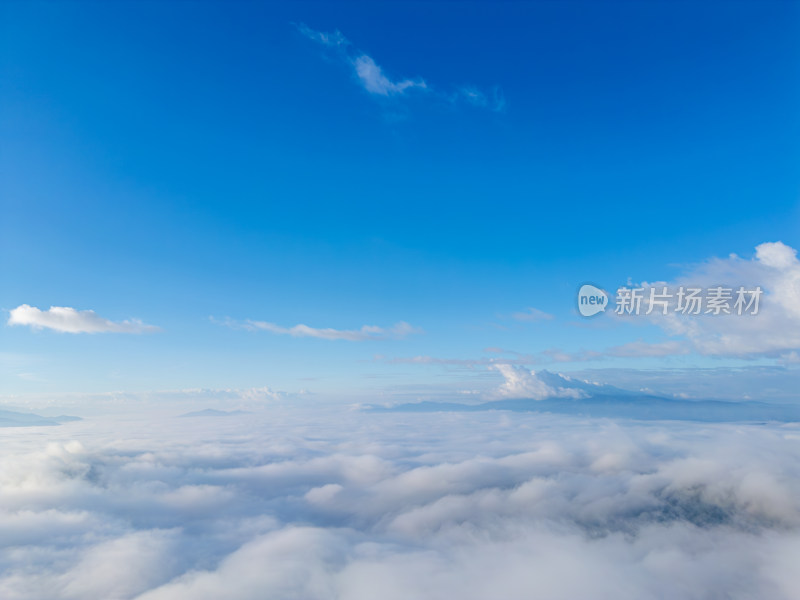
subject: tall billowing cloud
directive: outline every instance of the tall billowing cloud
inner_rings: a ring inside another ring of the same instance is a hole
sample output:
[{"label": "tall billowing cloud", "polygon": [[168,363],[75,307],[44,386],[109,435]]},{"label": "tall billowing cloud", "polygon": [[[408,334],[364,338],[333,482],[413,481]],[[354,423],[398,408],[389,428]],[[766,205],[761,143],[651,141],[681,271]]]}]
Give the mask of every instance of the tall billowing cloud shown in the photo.
[{"label": "tall billowing cloud", "polygon": [[8,600],[102,598],[149,600],[286,598],[360,600],[377,596],[394,598],[526,599],[537,595],[551,599],[604,598],[619,600],[746,597],[794,600],[800,591],[795,569],[800,550],[800,430],[795,425],[626,423],[535,414],[482,413],[376,414],[317,407],[313,410],[282,410],[216,419],[96,419],[48,429],[48,444],[28,431],[4,433],[4,454],[0,466],[0,597]]},{"label": "tall billowing cloud", "polygon": [[[497,396],[512,398],[527,398],[537,400],[542,400],[548,398],[569,398],[578,399],[586,397],[588,394],[578,388],[549,383],[540,378],[535,371],[531,371],[523,367],[509,364],[496,364],[491,367],[500,372],[505,380],[497,392]],[[564,379],[564,383],[568,383],[564,376],[550,374],[556,378]]]},{"label": "tall billowing cloud", "polygon": [[80,311],[70,307],[51,306],[46,312],[24,303],[11,311],[7,324],[29,326],[34,329],[49,329],[60,332],[73,333],[146,333],[158,331],[158,327],[146,324],[138,320],[128,320],[116,322],[101,317],[92,310],[86,310]]},{"label": "tall billowing cloud", "polygon": [[421,77],[411,78],[391,78],[373,57],[357,49],[338,31],[331,33],[314,30],[301,23],[297,28],[302,35],[326,48],[351,69],[357,82],[371,95],[381,97],[400,97],[413,92],[426,93],[430,96],[449,103],[462,102],[475,107],[501,111],[505,106],[505,101],[498,87],[489,92],[485,92],[474,86],[463,86],[450,93],[444,93],[434,89]]}]

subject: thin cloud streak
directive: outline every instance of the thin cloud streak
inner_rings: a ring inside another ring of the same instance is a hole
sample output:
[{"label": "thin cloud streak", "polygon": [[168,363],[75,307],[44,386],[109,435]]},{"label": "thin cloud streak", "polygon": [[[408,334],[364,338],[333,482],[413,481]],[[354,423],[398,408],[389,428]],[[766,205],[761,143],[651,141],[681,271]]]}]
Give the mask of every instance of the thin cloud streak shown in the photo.
[{"label": "thin cloud streak", "polygon": [[554,315],[545,312],[539,309],[532,307],[530,307],[523,311],[516,312],[511,315],[514,320],[525,322],[546,321],[554,319]]},{"label": "thin cloud streak", "polygon": [[403,321],[398,322],[394,326],[386,328],[372,325],[365,325],[357,329],[316,328],[303,324],[299,324],[288,327],[281,326],[271,322],[254,320],[247,320],[240,322],[227,318],[220,321],[211,317],[212,321],[232,328],[253,331],[265,331],[279,335],[286,335],[298,338],[313,338],[329,340],[342,340],[356,342],[375,340],[400,339],[410,335],[424,333],[421,329]]}]

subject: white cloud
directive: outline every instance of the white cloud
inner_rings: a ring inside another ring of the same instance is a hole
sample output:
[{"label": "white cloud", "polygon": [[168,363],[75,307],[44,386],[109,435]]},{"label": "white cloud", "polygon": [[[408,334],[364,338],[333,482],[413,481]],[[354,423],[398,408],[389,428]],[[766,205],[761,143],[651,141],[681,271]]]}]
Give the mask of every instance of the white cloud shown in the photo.
[{"label": "white cloud", "polygon": [[173,553],[177,548],[177,532],[154,529],[126,534],[103,541],[87,549],[70,571],[56,579],[53,591],[68,598],[130,598],[166,581],[179,562]]},{"label": "white cloud", "polygon": [[124,600],[175,600],[288,598],[358,600],[375,597],[400,598],[521,599],[539,595],[552,599],[605,598],[624,599],[747,597],[791,600],[797,597],[796,560],[800,552],[800,430],[796,425],[627,423],[537,414],[478,413],[374,414],[314,406],[314,410],[277,410],[222,419],[99,418],[47,430],[47,438],[14,431],[5,436],[0,464],[0,597],[10,600],[101,598]]},{"label": "white cloud", "polygon": [[335,51],[337,55],[343,62],[351,67],[358,82],[368,93],[380,96],[400,96],[413,89],[426,90],[428,85],[421,78],[392,81],[372,57],[362,52],[355,51],[348,40],[338,31],[331,33],[316,31],[301,23],[297,29],[307,38]]},{"label": "white cloud", "polygon": [[7,324],[29,326],[35,329],[51,329],[59,332],[74,333],[146,333],[158,331],[158,327],[152,326],[135,319],[115,322],[101,317],[91,310],[79,311],[70,307],[51,306],[46,312],[27,304],[23,304],[11,310]]},{"label": "white cloud", "polygon": [[402,94],[407,90],[413,88],[425,89],[427,86],[423,80],[405,80],[394,82],[387,78],[380,67],[375,62],[372,58],[366,55],[360,55],[353,62],[354,67],[357,75],[364,88],[371,93],[386,96],[393,94]]},{"label": "white cloud", "polygon": [[571,387],[564,387],[556,385],[551,385],[542,380],[535,372],[522,367],[509,364],[497,364],[492,367],[501,373],[505,380],[497,392],[498,396],[512,398],[528,398],[536,400],[541,400],[553,397],[579,399],[587,396],[584,391]]},{"label": "white cloud", "polygon": [[[764,355],[778,357],[800,349],[800,265],[794,249],[779,241],[757,245],[754,259],[743,259],[735,255],[722,259],[712,259],[693,268],[673,282],[657,282],[640,284],[645,288],[643,310],[647,308],[651,287],[658,292],[665,286],[673,290],[680,286],[708,288],[720,286],[736,289],[740,286],[750,289],[760,286],[764,292],[760,300],[758,314],[728,315],[685,315],[675,312],[675,299],[671,299],[667,315],[661,314],[658,308],[648,315],[649,321],[661,327],[668,333],[685,339],[693,350],[705,355],[749,356]],[[686,345],[677,344],[677,353],[684,353]]]},{"label": "white cloud", "polygon": [[798,266],[797,251],[781,242],[767,242],[756,247],[756,257],[763,265],[781,270],[796,270]]},{"label": "white cloud", "polygon": [[356,49],[352,45],[338,30],[331,33],[314,30],[302,23],[296,27],[302,35],[330,50],[344,64],[351,68],[356,80],[369,94],[385,98],[392,97],[402,97],[413,91],[425,92],[431,97],[446,103],[465,103],[471,106],[488,109],[497,112],[505,109],[505,99],[500,89],[496,87],[487,93],[474,86],[462,86],[452,93],[445,93],[433,90],[422,77],[391,79],[373,57]]},{"label": "white cloud", "polygon": [[[400,322],[389,328],[367,325],[355,330],[346,330],[330,328],[316,328],[301,324],[290,327],[283,327],[270,322],[247,320],[240,326],[247,329],[256,330],[262,330],[281,335],[288,335],[294,337],[307,337],[330,340],[365,341],[403,338],[411,334],[421,333],[420,329],[416,328],[405,322]],[[224,322],[231,326],[237,326],[232,320]]]},{"label": "white cloud", "polygon": [[349,44],[348,40],[337,30],[331,33],[322,32],[314,30],[303,24],[299,24],[297,27],[298,31],[308,38],[325,46],[336,47],[345,46]]}]

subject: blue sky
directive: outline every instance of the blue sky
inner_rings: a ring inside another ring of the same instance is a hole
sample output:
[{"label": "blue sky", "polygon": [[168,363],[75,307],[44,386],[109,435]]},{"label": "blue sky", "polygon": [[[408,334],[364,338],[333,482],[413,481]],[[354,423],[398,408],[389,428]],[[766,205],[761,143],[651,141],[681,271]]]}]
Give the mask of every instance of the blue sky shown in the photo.
[{"label": "blue sky", "polygon": [[[424,396],[486,388],[503,380],[487,363],[518,358],[529,367],[555,370],[624,369],[628,374],[663,369],[740,367],[743,386],[768,367],[780,375],[776,397],[791,392],[799,343],[794,337],[724,352],[653,322],[623,323],[608,316],[584,321],[575,312],[575,290],[587,280],[612,289],[627,282],[680,281],[701,271],[770,276],[785,299],[800,292],[790,250],[800,247],[800,87],[797,4],[787,2],[603,3],[102,3],[30,3],[0,6],[0,304],[7,322],[17,306],[94,311],[107,333],[73,333],[9,323],[0,329],[1,392],[10,395],[268,386],[290,392]],[[788,304],[764,322],[759,334],[792,330],[797,316]],[[681,351],[608,351],[637,342],[651,348],[671,340]],[[130,334],[115,324],[134,319],[159,330]],[[314,334],[351,340],[290,335],[296,325],[336,331]],[[519,319],[532,306],[547,318]],[[555,348],[576,359],[551,361]],[[686,377],[688,393],[701,389]]]}]

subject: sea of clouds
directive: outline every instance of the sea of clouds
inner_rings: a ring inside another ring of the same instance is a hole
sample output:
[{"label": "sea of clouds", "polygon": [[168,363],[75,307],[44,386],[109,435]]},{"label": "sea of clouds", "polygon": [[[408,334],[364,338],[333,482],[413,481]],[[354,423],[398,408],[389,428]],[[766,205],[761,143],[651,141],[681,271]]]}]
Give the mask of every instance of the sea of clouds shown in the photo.
[{"label": "sea of clouds", "polygon": [[215,417],[141,416],[98,417],[55,427],[4,429],[0,464],[0,599],[19,599],[171,599],[505,599],[800,599],[800,424],[703,424],[683,422],[643,422],[507,412],[399,414],[330,407],[296,408],[276,405],[257,413]]}]

